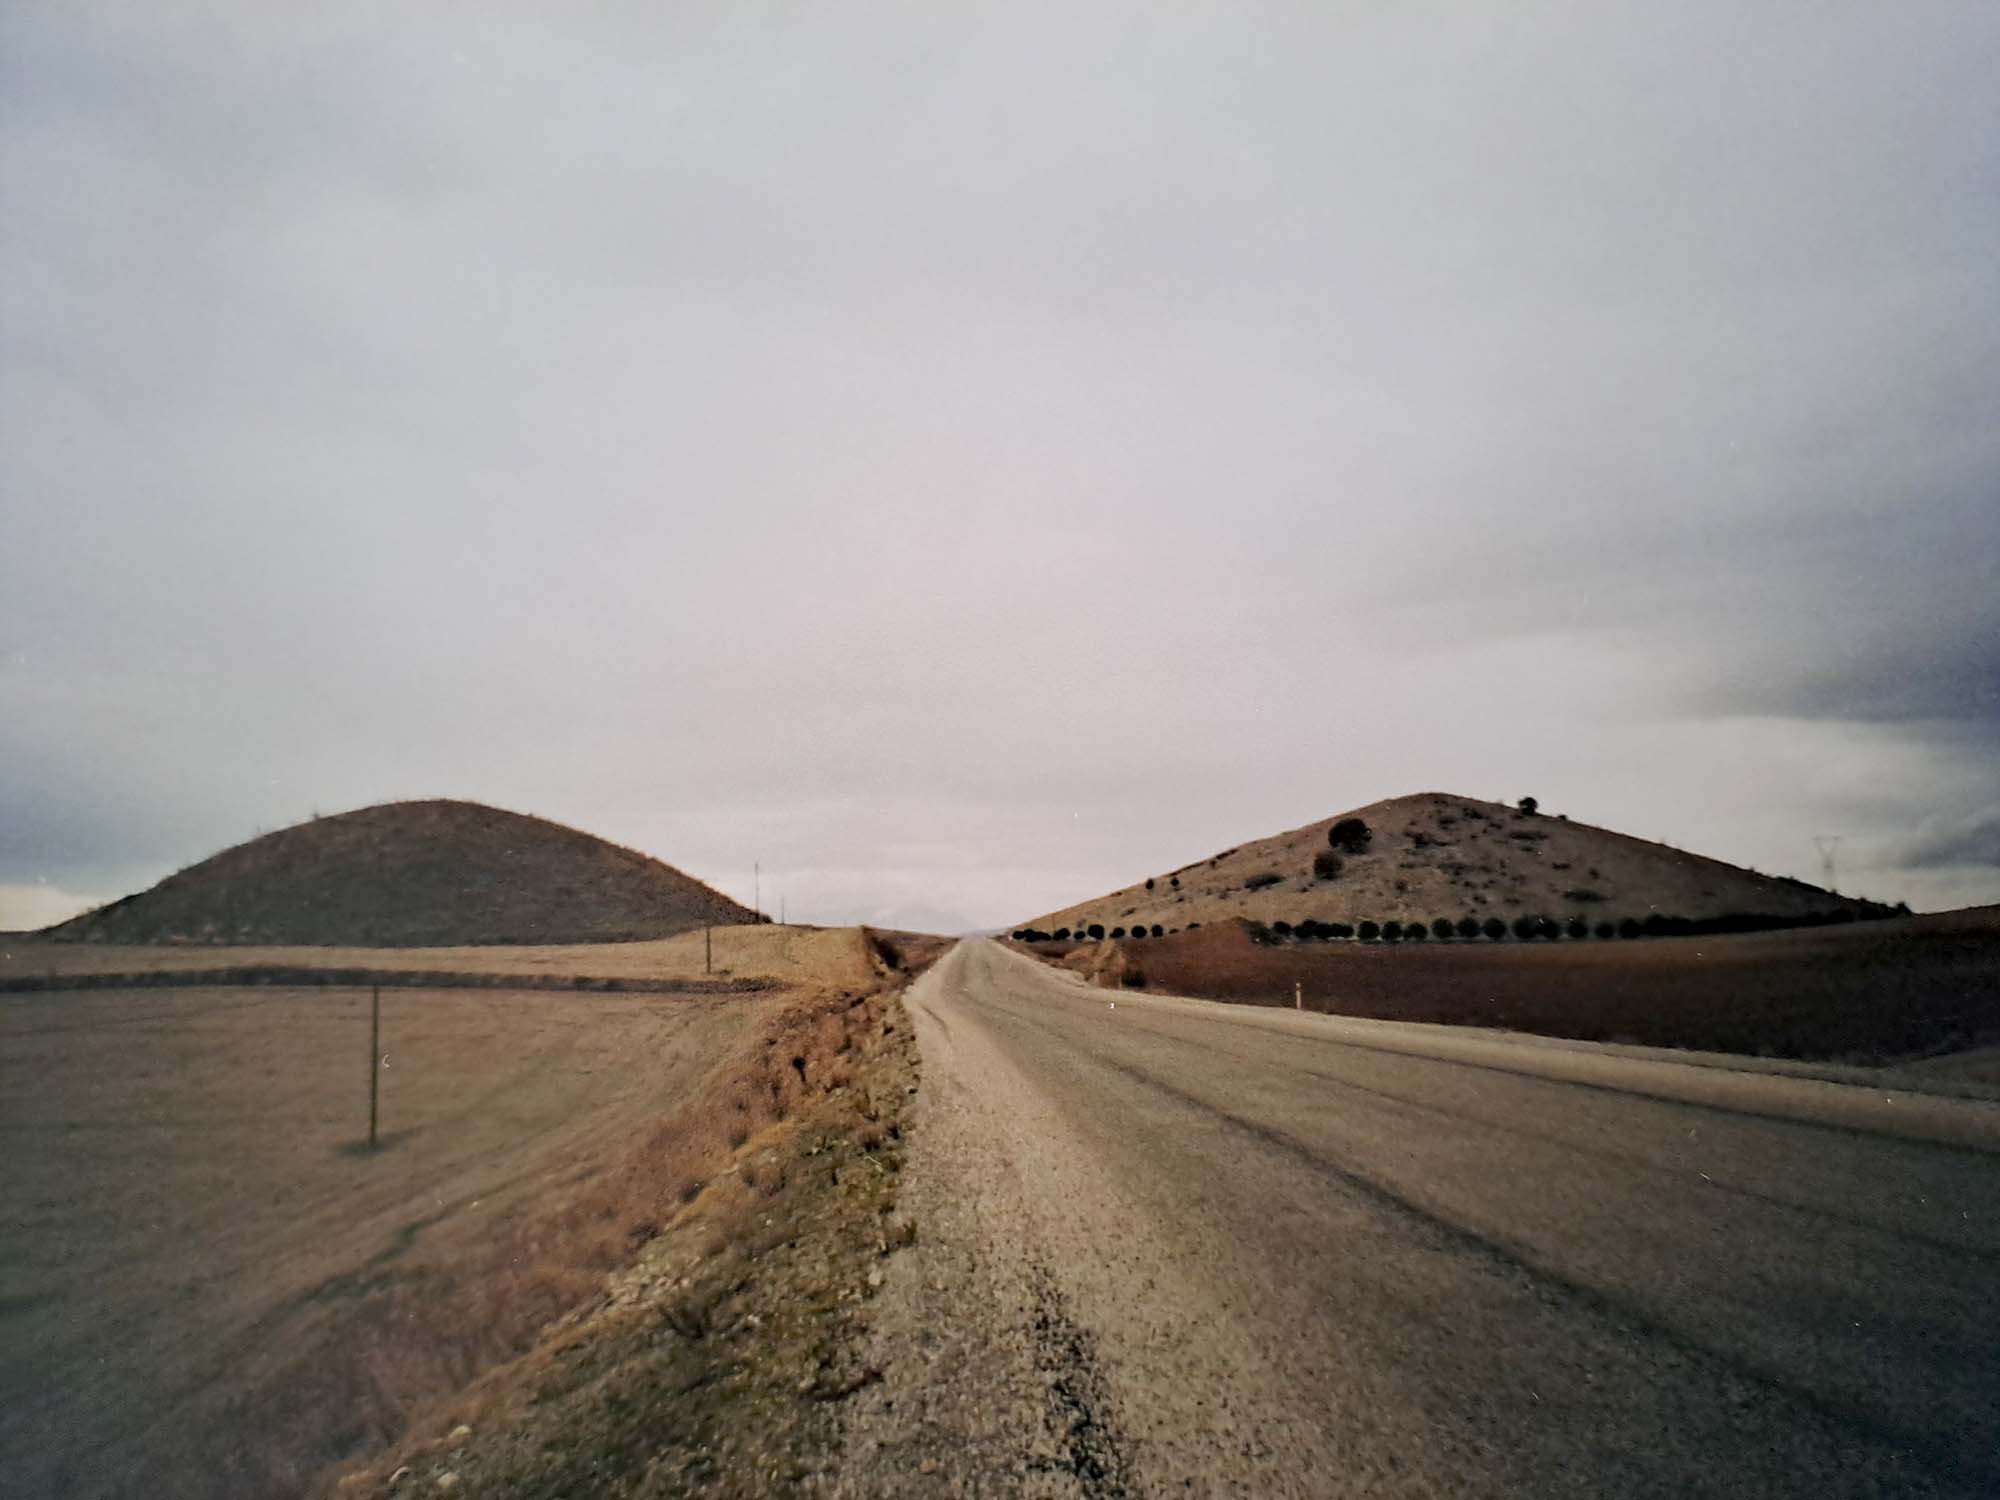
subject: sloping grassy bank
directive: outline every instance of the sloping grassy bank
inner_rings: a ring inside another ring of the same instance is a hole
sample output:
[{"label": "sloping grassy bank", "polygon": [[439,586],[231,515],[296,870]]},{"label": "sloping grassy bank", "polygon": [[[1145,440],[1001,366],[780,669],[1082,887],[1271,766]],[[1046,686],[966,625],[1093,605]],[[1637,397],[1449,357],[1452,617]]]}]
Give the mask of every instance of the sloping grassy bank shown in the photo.
[{"label": "sloping grassy bank", "polygon": [[[698,1147],[678,1146],[687,1165],[660,1181],[657,1166],[633,1166],[641,1180],[610,1190],[591,1208],[551,1229],[561,1238],[598,1244],[596,1290],[505,1364],[426,1404],[388,1450],[323,1475],[322,1488],[345,1495],[463,1492],[499,1496],[690,1494],[765,1496],[803,1482],[823,1461],[834,1431],[834,1404],[875,1377],[854,1362],[876,1262],[914,1234],[894,1216],[903,1111],[916,1083],[915,1054],[898,999],[904,981],[943,949],[904,941],[887,950],[900,966],[883,988],[795,1009],[746,1067],[719,1082],[702,1116],[721,1130]],[[656,1138],[638,1155],[651,1161],[675,1153],[675,1143]]]}]

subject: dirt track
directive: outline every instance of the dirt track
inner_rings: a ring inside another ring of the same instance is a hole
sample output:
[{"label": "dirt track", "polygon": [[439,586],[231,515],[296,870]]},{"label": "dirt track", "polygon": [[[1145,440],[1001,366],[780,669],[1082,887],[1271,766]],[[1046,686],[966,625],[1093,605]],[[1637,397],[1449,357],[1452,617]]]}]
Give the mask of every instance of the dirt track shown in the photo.
[{"label": "dirt track", "polygon": [[924,1069],[904,1205],[921,1226],[917,1250],[895,1260],[879,1306],[873,1355],[885,1381],[851,1403],[846,1493],[865,1494],[1755,1495],[1980,1494],[2000,1488],[2000,1123],[1991,1104],[1925,1100],[1949,1144],[1877,1133],[1856,1090],[1791,1078],[1741,1079],[1731,1100],[1696,1100],[1682,1065],[1607,1055],[1580,1077],[1578,1050],[1518,1040],[1509,1059],[1425,1055],[1425,1028],[1401,1028],[1400,1050],[1358,1044],[1323,1018],[1106,994],[986,942],[965,942],[911,992]]}]

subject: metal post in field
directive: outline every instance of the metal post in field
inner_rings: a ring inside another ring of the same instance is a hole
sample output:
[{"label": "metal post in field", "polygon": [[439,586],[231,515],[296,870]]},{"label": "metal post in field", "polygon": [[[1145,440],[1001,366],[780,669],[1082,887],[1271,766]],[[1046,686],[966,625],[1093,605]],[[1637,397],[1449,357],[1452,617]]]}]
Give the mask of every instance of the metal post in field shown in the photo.
[{"label": "metal post in field", "polygon": [[376,1148],[377,1138],[380,1056],[379,1040],[380,1018],[380,985],[372,987],[370,1064],[369,1077],[369,1124],[368,1145],[371,1150]]},{"label": "metal post in field", "polygon": [[1302,982],[1295,981],[1295,1009],[1302,1010]]}]

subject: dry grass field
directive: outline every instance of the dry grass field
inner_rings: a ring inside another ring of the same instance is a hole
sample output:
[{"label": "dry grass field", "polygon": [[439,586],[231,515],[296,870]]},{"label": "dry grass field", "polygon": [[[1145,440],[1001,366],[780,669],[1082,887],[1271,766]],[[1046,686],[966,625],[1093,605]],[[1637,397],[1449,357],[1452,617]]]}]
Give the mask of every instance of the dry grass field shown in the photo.
[{"label": "dry grass field", "polygon": [[[592,1292],[755,1130],[787,1110],[809,1080],[773,1058],[774,1028],[879,982],[863,934],[762,928],[719,929],[716,967],[780,980],[782,988],[744,996],[677,996],[406,988],[383,991],[380,1150],[365,1150],[369,995],[335,988],[174,988],[0,995],[0,1085],[6,1138],[0,1206],[0,1493],[28,1495],[270,1494],[297,1490],[329,1461],[391,1439],[423,1401],[527,1346],[547,1321]],[[578,950],[397,950],[393,963],[465,970],[496,963],[596,973],[701,974],[702,937]],[[13,943],[4,962],[17,975],[93,963],[121,972],[217,955]]]},{"label": "dry grass field", "polygon": [[1254,943],[1235,921],[1141,942],[1025,945],[1027,950],[1112,987],[1141,981],[1150,990],[1262,1005],[1293,1005],[1296,989],[1307,1009],[1371,1018],[1494,1027],[1576,1039],[1863,1063],[1969,1051],[2000,1039],[2000,907],[1808,930],[1630,941],[1358,943]]},{"label": "dry grass field", "polygon": [[0,978],[201,971],[232,966],[263,965],[339,969],[423,970],[450,973],[691,981],[711,977],[766,980],[779,984],[811,983],[860,984],[871,982],[872,966],[855,930],[765,925],[716,926],[706,939],[699,929],[663,939],[608,943],[545,945],[396,947],[84,943],[52,940],[36,933],[0,937]]}]

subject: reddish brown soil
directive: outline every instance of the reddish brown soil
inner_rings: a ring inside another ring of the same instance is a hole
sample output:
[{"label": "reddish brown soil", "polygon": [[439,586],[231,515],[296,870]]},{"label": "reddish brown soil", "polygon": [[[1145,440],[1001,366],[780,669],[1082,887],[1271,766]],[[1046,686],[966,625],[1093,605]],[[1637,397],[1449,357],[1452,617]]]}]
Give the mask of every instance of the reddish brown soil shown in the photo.
[{"label": "reddish brown soil", "polygon": [[[1307,1009],[1372,1018],[1496,1027],[1554,1036],[1820,1060],[1876,1061],[1953,1051],[2000,1039],[2000,907],[1838,927],[1718,937],[1543,943],[1290,943],[1260,947],[1235,923],[1122,946],[1150,990],[1262,1005],[1292,1005],[1297,983]],[[1029,951],[1059,959],[1077,945],[1035,944]]]}]

